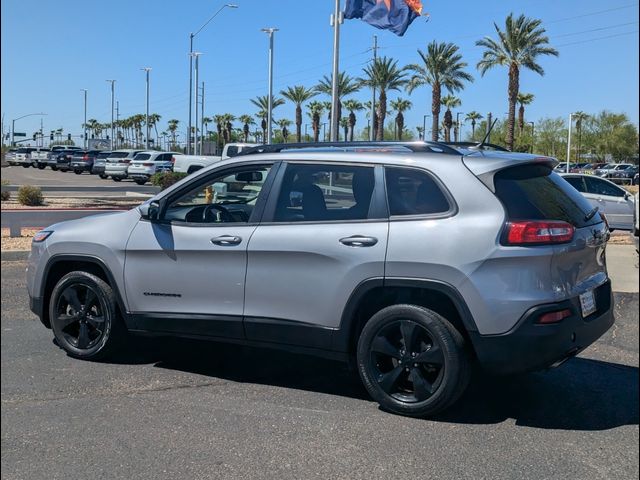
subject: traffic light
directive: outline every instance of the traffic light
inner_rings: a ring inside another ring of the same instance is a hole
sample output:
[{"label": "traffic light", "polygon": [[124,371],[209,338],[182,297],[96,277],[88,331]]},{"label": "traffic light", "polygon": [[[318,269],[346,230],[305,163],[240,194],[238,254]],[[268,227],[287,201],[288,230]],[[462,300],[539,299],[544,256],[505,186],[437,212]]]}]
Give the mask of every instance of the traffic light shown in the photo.
[{"label": "traffic light", "polygon": [[53,142],[54,140],[54,136],[53,131],[50,135],[50,141]]},{"label": "traffic light", "polygon": [[67,140],[70,141],[71,141],[71,136],[70,132],[67,136]]},{"label": "traffic light", "polygon": [[33,141],[36,141],[37,135],[37,133],[34,133],[33,136]]}]

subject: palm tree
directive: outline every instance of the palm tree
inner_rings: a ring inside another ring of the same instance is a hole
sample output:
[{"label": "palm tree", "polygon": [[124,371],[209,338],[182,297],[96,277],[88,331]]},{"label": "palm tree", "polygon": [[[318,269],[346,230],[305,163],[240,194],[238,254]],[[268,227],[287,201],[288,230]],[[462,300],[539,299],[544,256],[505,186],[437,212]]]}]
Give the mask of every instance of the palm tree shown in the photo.
[{"label": "palm tree", "polygon": [[578,138],[576,148],[576,162],[580,162],[581,147],[582,127],[584,121],[589,119],[591,117],[583,111],[578,111],[571,116],[575,119],[576,130]]},{"label": "palm tree", "polygon": [[391,107],[396,113],[395,123],[397,127],[397,140],[402,140],[402,135],[404,128],[404,117],[403,113],[412,107],[412,102],[408,100],[403,99],[399,97],[395,100],[390,102]]},{"label": "palm tree", "polygon": [[407,85],[407,90],[410,94],[415,88],[425,85],[431,85],[432,91],[431,111],[432,115],[432,141],[438,141],[442,90],[443,86],[450,94],[464,89],[464,82],[473,82],[473,77],[464,70],[468,63],[463,61],[457,44],[433,41],[427,45],[427,52],[417,49],[422,61],[420,64],[412,64],[407,67],[414,72]]},{"label": "palm tree", "polygon": [[224,115],[220,114],[221,115],[214,115],[213,120],[216,124],[217,134],[217,144],[220,149],[222,148],[224,140],[223,137],[223,133],[225,120]]},{"label": "palm tree", "polygon": [[385,56],[385,57],[376,58],[373,63],[364,68],[365,77],[360,79],[361,84],[370,87],[379,89],[379,94],[377,108],[377,113],[378,121],[376,135],[376,140],[382,141],[384,137],[384,123],[386,115],[387,103],[387,92],[393,90],[398,90],[407,83],[405,68],[399,68],[396,61]]},{"label": "palm tree", "polygon": [[344,134],[344,142],[348,141],[349,127],[349,118],[347,117],[342,117],[339,122],[340,126],[343,130]]},{"label": "palm tree", "polygon": [[519,133],[521,136],[524,129],[524,123],[525,105],[531,104],[534,99],[534,95],[529,93],[517,93],[517,101],[520,105],[518,115],[518,119]]},{"label": "palm tree", "polygon": [[296,85],[280,92],[283,97],[295,104],[296,107],[295,112],[296,136],[296,141],[301,143],[301,129],[303,121],[302,118],[302,104],[315,96],[319,93],[313,89],[308,89],[301,85]]},{"label": "palm tree", "polygon": [[158,113],[154,113],[149,115],[149,126],[153,128],[155,133],[156,143],[159,143],[159,137],[157,128],[157,124],[161,119],[161,115],[157,114]]},{"label": "palm tree", "polygon": [[[364,102],[364,107],[367,113],[366,114],[367,118],[369,118],[369,129],[372,128],[374,132],[377,132],[378,118],[377,113],[374,109],[373,115],[373,119],[371,119],[372,102],[373,101],[369,100]],[[370,138],[370,131],[366,137]]]},{"label": "palm tree", "polygon": [[202,118],[202,122],[204,127],[204,131],[203,133],[206,139],[208,136],[208,125],[212,123],[213,123],[213,119],[210,117],[205,116],[205,117]]},{"label": "palm tree", "polygon": [[176,132],[178,128],[180,121],[176,119],[172,119],[168,121],[168,126],[167,128],[171,135],[173,148],[175,148],[176,142]]},{"label": "palm tree", "polygon": [[541,27],[542,20],[528,18],[522,15],[514,19],[513,13],[508,15],[505,24],[504,32],[494,23],[495,28],[499,38],[497,41],[489,37],[477,41],[476,45],[485,48],[482,59],[476,65],[482,76],[490,69],[497,66],[508,66],[508,99],[509,107],[508,116],[507,145],[509,149],[513,149],[514,141],[515,113],[519,84],[520,69],[524,67],[544,76],[544,70],[536,61],[537,57],[544,55],[559,56],[558,51],[551,47],[545,29]]},{"label": "palm tree", "polygon": [[95,129],[98,124],[99,124],[97,120],[92,118],[92,119],[87,120],[86,124],[84,125],[85,127],[89,132],[91,134],[95,136]]},{"label": "palm tree", "polygon": [[344,102],[344,108],[349,111],[348,122],[348,136],[344,139],[349,141],[353,141],[354,137],[354,133],[356,121],[357,120],[355,112],[360,111],[364,109],[364,105],[360,101],[353,99],[349,99]]},{"label": "palm tree", "polygon": [[[342,118],[342,99],[346,96],[356,92],[360,89],[360,83],[348,75],[344,72],[339,72],[337,85],[338,107],[338,118]],[[332,97],[332,76],[325,76],[314,89],[318,92]],[[329,107],[327,111],[331,112],[331,107]]]},{"label": "palm tree", "polygon": [[308,109],[308,114],[312,121],[312,125],[314,136],[314,142],[319,142],[320,122],[321,116],[324,110],[324,106],[322,102],[313,101],[308,103],[307,107]]},{"label": "palm tree", "polygon": [[227,114],[222,115],[223,119],[223,135],[225,144],[230,142],[233,128],[232,122],[237,118],[229,113],[225,113]]},{"label": "palm tree", "polygon": [[453,120],[451,110],[453,108],[455,108],[461,105],[461,100],[453,95],[448,95],[441,98],[442,105],[446,107],[446,110],[443,123],[444,129],[445,142],[450,142],[451,140],[450,132],[453,124]]},{"label": "palm tree", "polygon": [[[269,95],[259,96],[255,98],[250,100],[259,110],[256,116],[261,119],[261,127],[263,131],[263,143],[268,143],[266,131],[267,129],[268,107]],[[275,97],[272,97],[272,110],[281,105],[285,103],[284,99]]]},{"label": "palm tree", "polygon": [[287,138],[289,135],[288,127],[294,123],[290,120],[285,118],[281,119],[280,119],[275,123],[280,127],[283,140],[285,144],[287,142]]},{"label": "palm tree", "polygon": [[471,122],[472,130],[472,139],[475,135],[475,129],[477,121],[483,118],[483,117],[479,112],[475,111],[471,111],[466,115],[465,120],[467,120]]},{"label": "palm tree", "polygon": [[244,142],[248,142],[249,135],[250,131],[250,125],[254,125],[255,123],[252,116],[247,114],[243,114],[238,117],[238,121],[242,122],[243,126]]}]

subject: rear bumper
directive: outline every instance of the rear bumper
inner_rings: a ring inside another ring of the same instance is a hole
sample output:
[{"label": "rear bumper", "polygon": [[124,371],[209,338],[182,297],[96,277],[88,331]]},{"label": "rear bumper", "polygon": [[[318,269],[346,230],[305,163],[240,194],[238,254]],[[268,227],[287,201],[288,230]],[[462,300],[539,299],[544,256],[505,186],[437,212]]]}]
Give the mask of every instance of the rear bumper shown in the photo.
[{"label": "rear bumper", "polygon": [[[531,308],[509,332],[499,335],[480,335],[472,332],[471,339],[480,364],[488,372],[498,374],[512,374],[543,369],[576,355],[600,338],[614,324],[611,284],[609,280],[594,291],[597,311],[585,318],[581,316],[579,297],[557,303],[542,305]],[[542,313],[570,308],[572,315],[558,323],[543,325],[536,323]]]},{"label": "rear bumper", "polygon": [[96,165],[94,164],[91,169],[91,173],[96,174],[100,174],[105,172],[105,165],[101,164],[102,165]]},{"label": "rear bumper", "polygon": [[92,169],[92,165],[91,163],[81,162],[71,162],[70,167],[74,170],[91,171]]}]

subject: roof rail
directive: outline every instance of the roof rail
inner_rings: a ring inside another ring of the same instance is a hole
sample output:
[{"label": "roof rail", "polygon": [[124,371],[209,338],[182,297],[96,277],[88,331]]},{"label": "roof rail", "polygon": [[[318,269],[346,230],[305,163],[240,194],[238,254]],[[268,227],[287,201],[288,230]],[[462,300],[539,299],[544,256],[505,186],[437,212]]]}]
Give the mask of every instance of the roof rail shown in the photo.
[{"label": "roof rail", "polygon": [[511,151],[506,148],[502,146],[496,144],[486,143],[480,145],[476,142],[469,142],[460,141],[456,142],[438,142],[451,147],[456,147],[468,149],[487,150],[492,150],[508,152]]},{"label": "roof rail", "polygon": [[402,147],[415,153],[439,153],[446,154],[459,155],[462,153],[452,146],[438,142],[430,142],[374,141],[356,141],[354,142],[316,142],[288,143],[264,145],[244,149],[237,155],[239,156],[263,153],[278,153],[290,150],[317,149],[325,148],[349,151],[360,148],[383,148]]}]

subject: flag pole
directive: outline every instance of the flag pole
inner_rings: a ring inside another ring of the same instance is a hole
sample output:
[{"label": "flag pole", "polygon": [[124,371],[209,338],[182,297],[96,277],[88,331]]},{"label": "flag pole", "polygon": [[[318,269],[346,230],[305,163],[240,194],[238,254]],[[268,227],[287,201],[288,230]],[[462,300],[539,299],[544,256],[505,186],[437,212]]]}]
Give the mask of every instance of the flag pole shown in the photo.
[{"label": "flag pole", "polygon": [[339,126],[338,105],[339,107],[338,88],[339,64],[339,45],[340,25],[343,20],[342,13],[340,10],[340,0],[335,0],[335,6],[334,13],[331,17],[331,23],[334,28],[333,62],[332,81],[332,96],[331,119],[331,127],[330,129],[331,141],[335,142],[338,141]]}]

